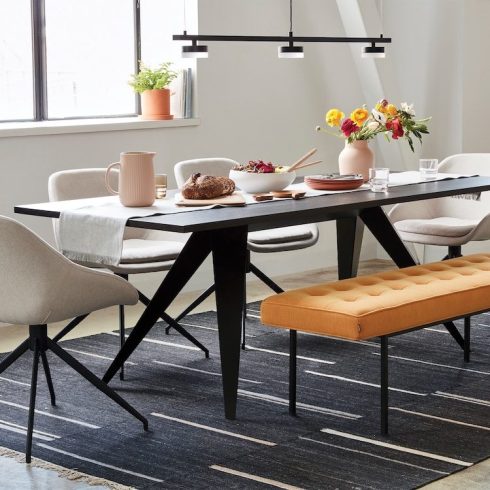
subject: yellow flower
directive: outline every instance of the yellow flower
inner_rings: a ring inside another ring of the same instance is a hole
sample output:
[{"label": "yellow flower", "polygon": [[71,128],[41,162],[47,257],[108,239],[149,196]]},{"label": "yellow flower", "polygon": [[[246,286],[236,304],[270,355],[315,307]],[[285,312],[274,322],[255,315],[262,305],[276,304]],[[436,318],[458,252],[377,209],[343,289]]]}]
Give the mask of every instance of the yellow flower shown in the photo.
[{"label": "yellow flower", "polygon": [[395,105],[391,104],[388,104],[386,107],[386,111],[389,115],[393,116],[397,115],[398,111],[398,110]]},{"label": "yellow flower", "polygon": [[369,113],[366,109],[362,108],[358,108],[351,113],[350,118],[358,127],[362,126],[364,122],[368,119],[369,115]]},{"label": "yellow flower", "polygon": [[345,114],[341,111],[337,109],[334,108],[329,110],[326,115],[326,120],[327,124],[331,127],[336,126],[340,126],[340,121],[344,118]]},{"label": "yellow flower", "polygon": [[386,113],[386,105],[380,102],[381,103],[377,103],[375,107],[376,111],[377,111],[383,114]]}]

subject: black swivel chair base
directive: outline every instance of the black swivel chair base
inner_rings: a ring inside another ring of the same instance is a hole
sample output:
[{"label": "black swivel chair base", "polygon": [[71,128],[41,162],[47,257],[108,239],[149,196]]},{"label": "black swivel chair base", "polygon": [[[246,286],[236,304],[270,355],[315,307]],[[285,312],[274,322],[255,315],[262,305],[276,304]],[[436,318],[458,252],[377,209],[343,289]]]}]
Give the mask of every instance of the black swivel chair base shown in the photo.
[{"label": "black swivel chair base", "polygon": [[47,336],[47,325],[33,325],[29,327],[29,337],[4,359],[0,363],[0,374],[4,371],[28,350],[33,350],[33,360],[28,417],[27,437],[26,446],[26,464],[31,462],[33,430],[39,361],[41,357],[43,368],[45,373],[51,400],[51,404],[55,407],[56,401],[48,360],[46,354],[48,350],[56,355],[99,390],[104,393],[115,402],[132,415],[143,423],[144,430],[148,430],[148,420],[135,409],[104,382],[96,376],[63,349],[52,339]]},{"label": "black swivel chair base", "polygon": [[[209,359],[209,350],[193,336],[183,327],[178,322],[184,315],[181,314],[177,319],[174,319],[164,312],[161,315],[162,320],[167,323],[166,332],[168,335],[168,330],[172,327],[188,340],[205,353],[205,357]],[[57,342],[67,335],[72,330],[88,316],[87,314],[75,318],[60,331],[52,340]],[[123,305],[119,305],[119,331],[120,347],[124,346],[125,338],[125,310]],[[138,290],[139,300],[142,303],[146,306],[150,303],[150,299],[146,297],[143,293]],[[120,379],[124,381],[124,364],[120,370],[119,375]],[[116,274],[126,280],[128,280],[128,275],[122,274]],[[212,285],[213,290],[208,294],[211,294],[214,290],[214,285]]]},{"label": "black swivel chair base", "polygon": [[[285,291],[269,277],[254,265],[250,261],[250,251],[248,251],[247,273],[251,273],[253,274],[273,291],[278,294]],[[180,314],[175,318],[174,322],[179,322],[205,300],[209,296],[215,291],[215,285],[213,284],[207,289],[192,303]],[[246,326],[246,283],[245,288],[244,302],[242,316],[242,340],[241,347],[244,351],[246,347],[246,340],[245,336]],[[174,326],[169,323],[165,330],[165,331],[168,336],[170,329]]]}]

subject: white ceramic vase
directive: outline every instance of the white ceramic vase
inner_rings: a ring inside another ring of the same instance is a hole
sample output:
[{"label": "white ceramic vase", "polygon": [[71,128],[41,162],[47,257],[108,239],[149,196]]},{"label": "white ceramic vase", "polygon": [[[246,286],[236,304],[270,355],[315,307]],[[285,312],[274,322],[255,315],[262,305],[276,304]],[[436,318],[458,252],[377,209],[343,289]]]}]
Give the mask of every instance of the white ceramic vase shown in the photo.
[{"label": "white ceramic vase", "polygon": [[339,171],[341,175],[350,174],[360,174],[364,177],[364,181],[369,180],[369,169],[374,167],[374,152],[369,148],[367,140],[356,140],[350,143],[346,140],[344,149],[339,153]]}]

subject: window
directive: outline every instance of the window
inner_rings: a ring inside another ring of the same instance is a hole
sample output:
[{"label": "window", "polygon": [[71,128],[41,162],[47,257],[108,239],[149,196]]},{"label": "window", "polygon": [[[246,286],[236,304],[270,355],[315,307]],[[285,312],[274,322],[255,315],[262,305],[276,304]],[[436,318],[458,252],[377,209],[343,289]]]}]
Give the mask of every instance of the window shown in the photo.
[{"label": "window", "polygon": [[13,2],[9,0],[0,0],[0,120],[32,120],[34,115],[33,104],[33,78],[32,55],[32,37],[30,5],[30,0],[17,0]]},{"label": "window", "polygon": [[[172,34],[182,32],[184,25],[184,2],[186,9],[186,23],[190,31],[197,31],[197,0],[15,0],[0,0],[0,121],[37,120],[137,115],[138,99],[127,83],[139,60],[152,67],[166,61],[172,61],[176,70],[195,66],[192,60],[182,60],[180,54],[181,44],[172,40]],[[175,114],[179,118],[179,97],[175,96]],[[173,92],[178,92],[181,80],[177,80]]]}]

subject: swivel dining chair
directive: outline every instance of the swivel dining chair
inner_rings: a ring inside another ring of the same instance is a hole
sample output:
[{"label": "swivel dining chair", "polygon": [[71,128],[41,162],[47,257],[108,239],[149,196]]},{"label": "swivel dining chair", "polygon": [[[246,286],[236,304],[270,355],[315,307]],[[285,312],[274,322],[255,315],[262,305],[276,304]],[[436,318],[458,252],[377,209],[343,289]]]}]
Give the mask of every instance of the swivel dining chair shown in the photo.
[{"label": "swivel dining chair", "polygon": [[[486,193],[476,195],[466,195],[440,198],[395,205],[388,214],[390,220],[399,234],[402,240],[414,243],[447,247],[447,253],[444,259],[462,256],[462,246],[472,241],[490,240],[490,196]],[[450,156],[441,162],[438,168],[438,172],[476,175],[490,175],[490,153],[476,153],[474,154],[459,154]]]},{"label": "swivel dining chair", "polygon": [[29,350],[33,351],[33,359],[26,448],[26,462],[31,463],[32,443],[39,361],[41,359],[47,382],[52,405],[57,404],[47,356],[47,350],[57,356],[98,389],[143,423],[146,431],[148,427],[148,421],[118,394],[47,335],[47,324],[87,314],[100,309],[120,304],[132,305],[138,302],[138,291],[126,281],[109,273],[89,269],[71,262],[27,228],[14,220],[0,216],[0,269],[2,273],[2,280],[0,284],[0,321],[17,325],[29,325],[29,337],[0,362],[0,374],[4,371]]},{"label": "swivel dining chair", "polygon": [[[283,227],[248,233],[247,247],[248,251],[248,262],[247,271],[253,274],[276,293],[283,292],[282,288],[250,261],[250,252],[265,253],[283,252],[307,248],[316,244],[319,236],[318,228],[316,224]],[[228,176],[231,169],[239,163],[233,160],[224,158],[203,158],[178,162],[174,167],[174,173],[177,185],[180,189],[191,175],[198,172],[205,175],[220,176]],[[214,283],[198,298],[175,319],[179,321],[215,291]],[[245,349],[246,299],[243,308],[242,343],[242,349]]]},{"label": "swivel dining chair", "polygon": [[[169,240],[165,234],[157,231],[126,227],[123,242],[122,256],[119,266],[105,266],[117,275],[127,280],[133,274],[169,271],[185,243],[175,240]],[[48,186],[49,200],[54,201],[101,197],[109,195],[105,185],[106,168],[91,168],[60,171],[53,174],[49,177]],[[205,353],[205,357],[209,357],[209,350],[204,346],[182,326],[165,312],[161,314],[162,319]],[[121,347],[125,340],[125,323],[124,306],[119,307],[119,327],[120,341]],[[58,336],[57,340],[65,335],[86,317],[74,319]],[[58,220],[53,220],[54,231],[56,242],[59,248]],[[110,176],[112,188],[117,188],[117,172],[111,172]],[[144,305],[148,305],[150,301],[142,292],[138,291],[139,299]],[[120,378],[124,380],[124,367],[120,373]],[[81,264],[91,267],[98,267],[93,264]]]}]

